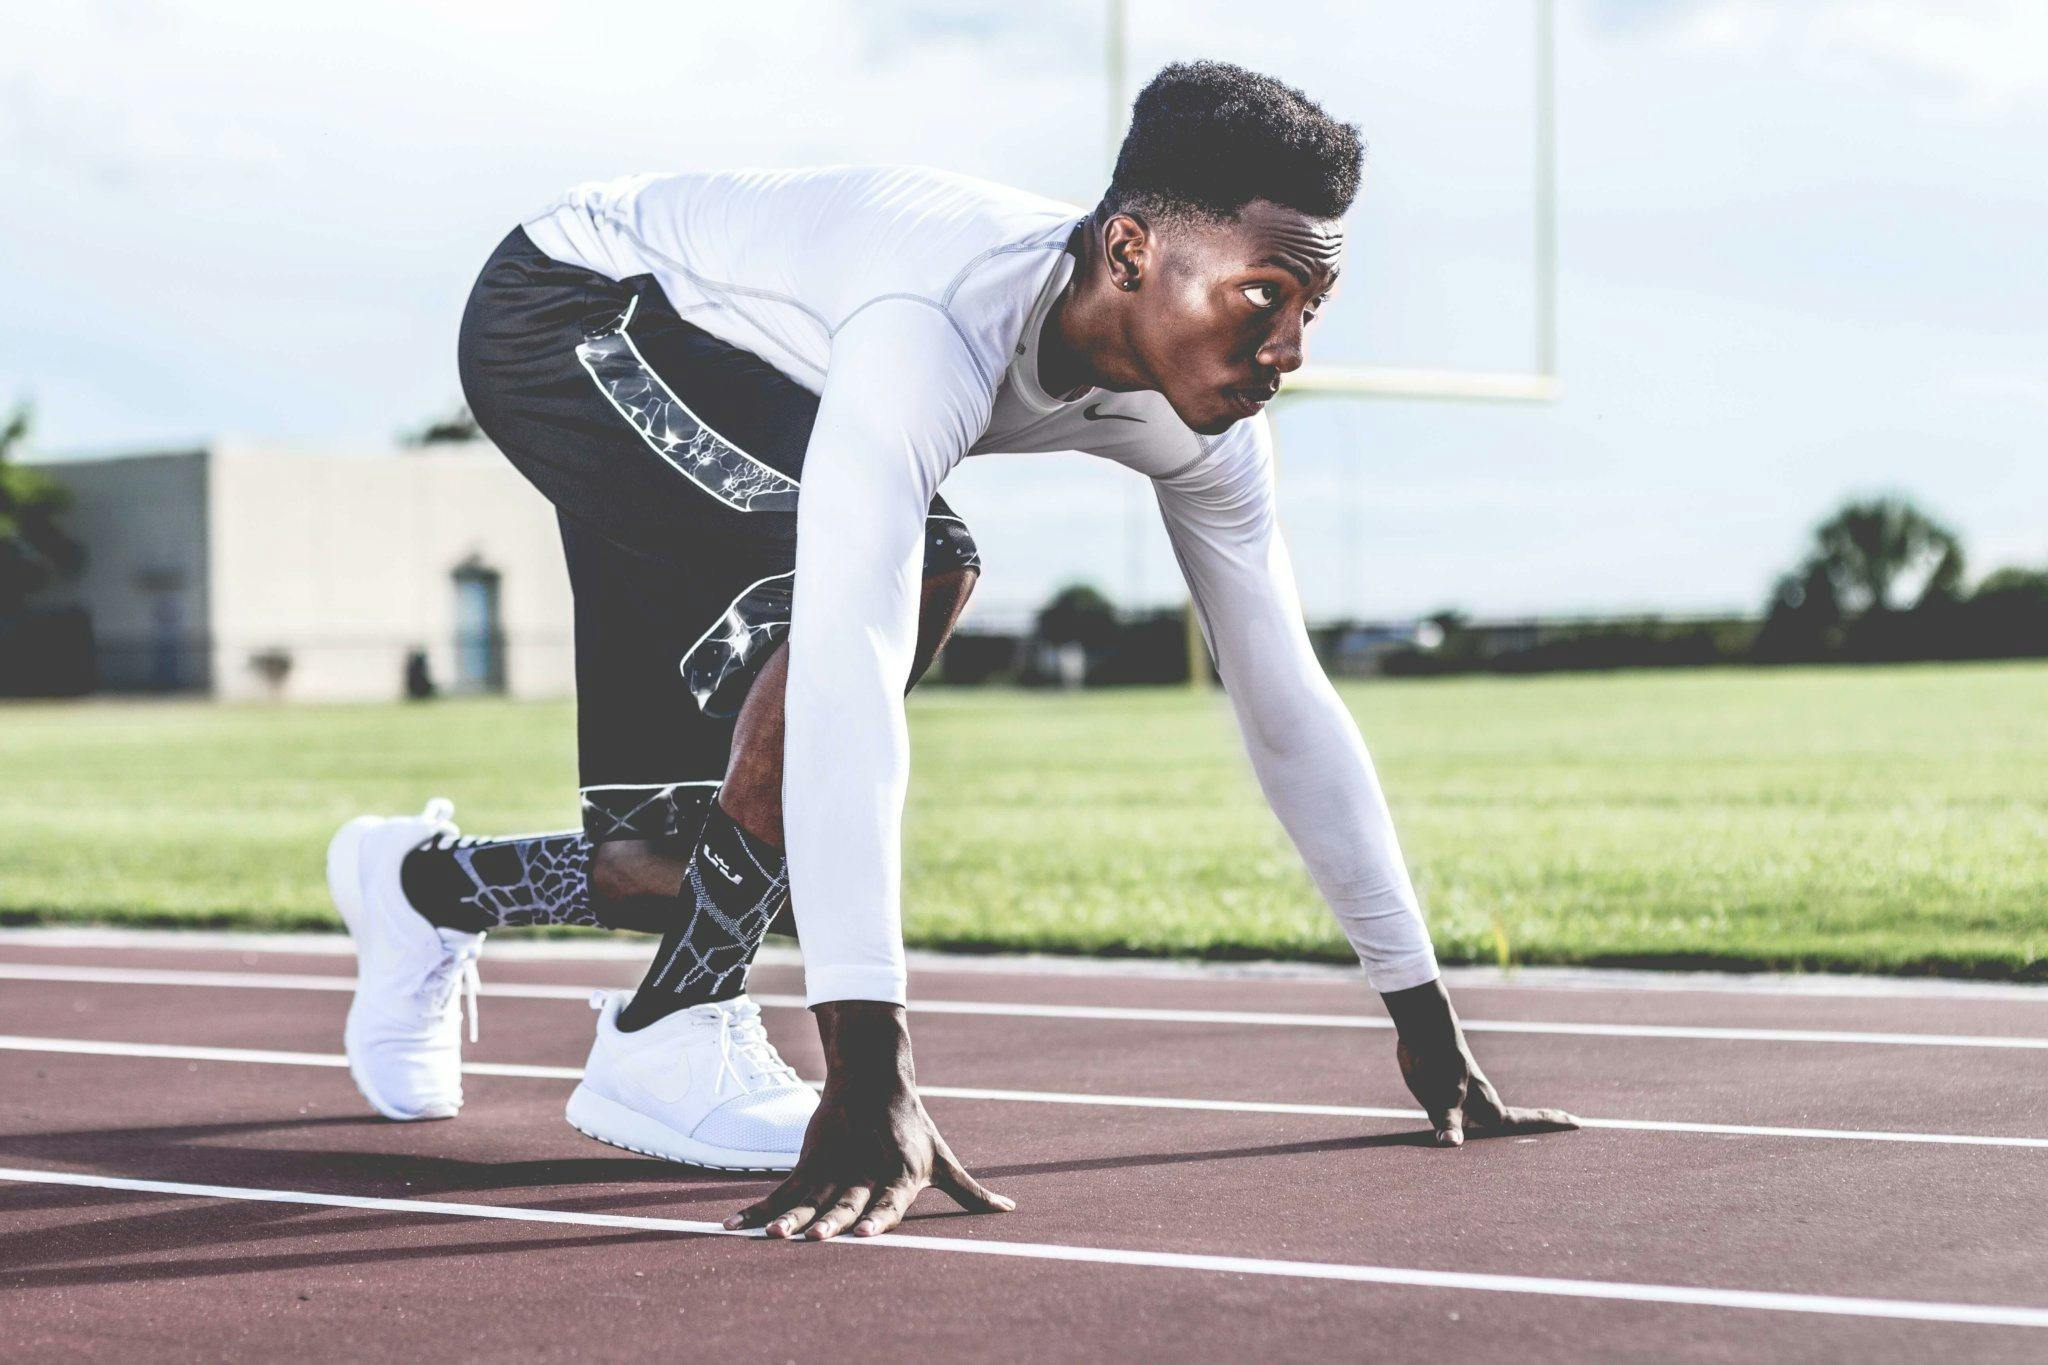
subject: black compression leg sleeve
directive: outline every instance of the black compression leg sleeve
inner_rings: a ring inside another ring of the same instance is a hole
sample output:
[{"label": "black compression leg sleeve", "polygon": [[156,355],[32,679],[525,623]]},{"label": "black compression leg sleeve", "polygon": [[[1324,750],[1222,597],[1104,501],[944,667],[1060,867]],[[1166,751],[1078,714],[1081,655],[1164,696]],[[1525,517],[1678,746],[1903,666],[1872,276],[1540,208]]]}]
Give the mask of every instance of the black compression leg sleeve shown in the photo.
[{"label": "black compression leg sleeve", "polygon": [[634,1031],[693,1004],[730,999],[746,990],[747,970],[769,926],[787,900],[787,866],[781,850],[744,830],[715,801],[689,862],[676,923],[682,926],[667,933],[643,983],[618,1018],[621,1030]]}]

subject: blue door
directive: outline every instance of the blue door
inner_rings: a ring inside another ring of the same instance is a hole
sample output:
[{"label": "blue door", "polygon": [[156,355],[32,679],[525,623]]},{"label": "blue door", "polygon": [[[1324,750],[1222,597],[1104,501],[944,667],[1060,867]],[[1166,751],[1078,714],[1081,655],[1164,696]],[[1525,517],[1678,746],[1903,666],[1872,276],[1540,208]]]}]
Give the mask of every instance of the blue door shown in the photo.
[{"label": "blue door", "polygon": [[455,691],[466,693],[499,692],[505,689],[504,643],[500,617],[500,575],[495,571],[471,564],[455,571]]}]

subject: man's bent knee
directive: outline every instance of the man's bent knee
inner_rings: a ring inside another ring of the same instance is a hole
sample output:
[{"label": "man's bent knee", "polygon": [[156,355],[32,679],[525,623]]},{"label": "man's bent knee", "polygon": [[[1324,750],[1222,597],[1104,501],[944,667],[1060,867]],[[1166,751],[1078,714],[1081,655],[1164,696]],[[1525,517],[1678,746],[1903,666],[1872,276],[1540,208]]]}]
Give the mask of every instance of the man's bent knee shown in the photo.
[{"label": "man's bent knee", "polygon": [[[784,842],[781,815],[782,752],[784,729],[782,706],[787,674],[787,647],[778,647],[763,663],[736,721],[733,745],[718,802],[747,832],[780,848]],[[922,581],[917,643],[910,679],[911,686],[924,675],[952,630],[973,589],[980,572],[972,567],[938,573]]]}]

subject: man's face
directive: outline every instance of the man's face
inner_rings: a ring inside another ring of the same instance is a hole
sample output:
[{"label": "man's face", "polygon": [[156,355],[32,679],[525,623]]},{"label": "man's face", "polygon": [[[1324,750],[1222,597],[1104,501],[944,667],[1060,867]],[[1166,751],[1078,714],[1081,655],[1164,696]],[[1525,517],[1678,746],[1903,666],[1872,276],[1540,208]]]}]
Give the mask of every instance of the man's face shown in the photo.
[{"label": "man's face", "polygon": [[[1132,242],[1139,286],[1127,296],[1133,315],[1127,334],[1133,339],[1141,368],[1190,429],[1211,436],[1256,413],[1276,392],[1282,376],[1303,364],[1306,328],[1326,302],[1339,273],[1343,241],[1339,223],[1257,199],[1224,223],[1168,221],[1143,232],[1143,244]],[[1114,256],[1117,233],[1107,233]]]}]

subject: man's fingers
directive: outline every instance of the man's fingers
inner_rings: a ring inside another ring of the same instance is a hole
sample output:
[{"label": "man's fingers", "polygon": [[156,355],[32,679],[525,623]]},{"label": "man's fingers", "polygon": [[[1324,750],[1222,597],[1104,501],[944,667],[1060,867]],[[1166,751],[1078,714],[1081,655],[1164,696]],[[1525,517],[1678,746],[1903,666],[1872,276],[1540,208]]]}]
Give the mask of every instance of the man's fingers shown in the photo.
[{"label": "man's fingers", "polygon": [[857,1184],[848,1188],[803,1231],[803,1236],[810,1240],[825,1240],[837,1235],[854,1222],[867,1209],[873,1190],[871,1185]]},{"label": "man's fingers", "polygon": [[1013,1212],[1016,1206],[1013,1200],[989,1190],[964,1169],[941,1139],[936,1145],[934,1169],[931,1179],[931,1185],[945,1193],[970,1212]]},{"label": "man's fingers", "polygon": [[1576,1118],[1562,1110],[1511,1107],[1504,1104],[1492,1083],[1476,1071],[1463,1109],[1470,1128],[1476,1133],[1505,1134],[1572,1130],[1580,1126]]},{"label": "man's fingers", "polygon": [[1491,1128],[1501,1122],[1506,1109],[1492,1083],[1474,1067],[1470,1076],[1467,1093],[1461,1106],[1470,1127],[1477,1129]]},{"label": "man's fingers", "polygon": [[[1561,1109],[1512,1107],[1501,1104],[1489,1085],[1483,1096],[1477,1086],[1460,1114],[1461,1125],[1474,1135],[1488,1136],[1577,1130],[1581,1125],[1576,1117]],[[1443,1123],[1438,1123],[1438,1141],[1443,1142]]]},{"label": "man's fingers", "polygon": [[1581,1123],[1575,1116],[1561,1109],[1504,1107],[1499,1118],[1493,1126],[1500,1132],[1511,1134],[1568,1131],[1580,1129]]},{"label": "man's fingers", "polygon": [[728,1230],[761,1226],[788,1207],[801,1187],[808,1184],[808,1178],[791,1173],[766,1196],[726,1219],[723,1226]]},{"label": "man's fingers", "polygon": [[1463,1110],[1455,1108],[1434,1116],[1435,1142],[1439,1147],[1453,1147],[1461,1145],[1464,1141],[1465,1115]]},{"label": "man's fingers", "polygon": [[762,1225],[770,1238],[787,1238],[793,1236],[813,1221],[821,1208],[827,1207],[840,1192],[840,1187],[833,1185],[821,1185],[812,1180],[806,1182],[778,1201],[763,1201],[776,1204]]},{"label": "man's fingers", "polygon": [[890,1231],[897,1226],[926,1182],[907,1175],[891,1182],[873,1200],[864,1214],[852,1229],[853,1235],[863,1237]]},{"label": "man's fingers", "polygon": [[787,1239],[795,1236],[798,1231],[811,1223],[817,1215],[817,1203],[805,1202],[794,1205],[768,1222],[764,1229],[768,1238]]}]

